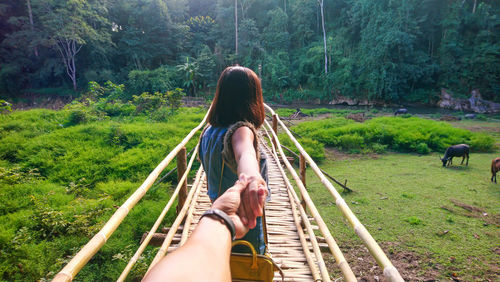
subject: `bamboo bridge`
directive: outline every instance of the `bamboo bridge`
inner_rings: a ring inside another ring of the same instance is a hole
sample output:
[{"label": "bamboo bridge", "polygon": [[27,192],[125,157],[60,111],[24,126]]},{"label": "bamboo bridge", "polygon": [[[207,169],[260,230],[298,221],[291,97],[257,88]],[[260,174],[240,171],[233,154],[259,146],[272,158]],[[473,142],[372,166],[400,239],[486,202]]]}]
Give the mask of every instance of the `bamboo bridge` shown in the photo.
[{"label": "bamboo bridge", "polygon": [[[330,281],[334,278],[329,274],[322,255],[324,249],[332,253],[345,281],[358,281],[316,207],[305,186],[305,168],[307,163],[334,198],[335,203],[382,270],[386,281],[403,281],[400,274],[370,234],[353,213],[331,183],[294,137],[270,106],[264,105],[272,117],[272,125],[267,120],[259,133],[272,142],[262,141],[261,145],[268,157],[268,174],[271,191],[271,199],[265,206],[268,240],[268,251],[275,262],[283,269],[285,281]],[[168,253],[183,245],[195,227],[202,213],[211,206],[207,193],[207,182],[202,166],[198,171],[191,185],[187,185],[187,178],[197,154],[199,143],[194,150],[188,163],[186,159],[186,144],[205,124],[207,116],[193,129],[164,159],[150,174],[144,182],[117,210],[104,226],[71,260],[54,278],[53,281],[71,281],[106,242],[130,211],[146,193],[169,163],[177,156],[178,185],[153,226],[149,231],[117,280],[124,281],[136,262],[155,236],[156,242],[160,236],[161,246],[150,265],[149,269]],[[295,170],[284,153],[277,135],[278,123],[300,152],[300,176]],[[156,233],[167,213],[172,207],[178,197],[177,217],[170,227],[162,229],[164,233]],[[291,175],[296,186],[287,178],[287,172]],[[281,276],[276,272],[274,280],[281,281]],[[321,241],[316,234],[318,229],[322,236]]]}]

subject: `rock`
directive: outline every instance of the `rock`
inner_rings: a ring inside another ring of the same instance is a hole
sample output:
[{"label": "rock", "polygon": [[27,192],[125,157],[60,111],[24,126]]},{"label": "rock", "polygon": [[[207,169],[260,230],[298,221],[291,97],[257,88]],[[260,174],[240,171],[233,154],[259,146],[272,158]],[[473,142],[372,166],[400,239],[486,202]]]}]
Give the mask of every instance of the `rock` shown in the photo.
[{"label": "rock", "polygon": [[397,110],[396,110],[394,114],[395,116],[399,114],[408,114],[408,110],[405,108],[401,108]]},{"label": "rock", "polygon": [[464,99],[454,98],[452,94],[447,90],[443,88],[441,91],[441,100],[437,103],[439,107],[449,109],[465,111],[472,111],[478,113],[496,113],[500,112],[500,104],[489,101],[482,99],[481,95],[478,89],[472,90],[470,99]]},{"label": "rock", "polygon": [[359,106],[369,106],[373,104],[374,103],[370,103],[367,99],[362,99],[364,100],[359,100],[358,103]]},{"label": "rock", "polygon": [[340,95],[336,95],[333,99],[333,100],[329,102],[329,104],[338,105],[340,105],[345,104],[350,106],[357,105],[358,105],[359,101],[355,98],[351,98]]},{"label": "rock", "polygon": [[363,122],[365,119],[365,113],[363,112],[361,113],[354,113],[347,115],[346,119],[351,119],[356,121],[359,122]]}]

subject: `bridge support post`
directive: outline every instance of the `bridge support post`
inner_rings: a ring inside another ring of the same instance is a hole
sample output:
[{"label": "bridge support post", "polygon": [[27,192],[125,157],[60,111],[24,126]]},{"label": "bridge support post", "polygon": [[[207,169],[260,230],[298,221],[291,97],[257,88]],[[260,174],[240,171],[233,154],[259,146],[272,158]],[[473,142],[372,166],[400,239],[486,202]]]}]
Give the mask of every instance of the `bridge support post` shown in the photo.
[{"label": "bridge support post", "polygon": [[[306,188],[306,162],[305,158],[301,153],[299,158],[300,162],[300,178],[305,188]],[[304,199],[304,197],[302,194],[301,199],[301,205],[303,208],[305,212],[306,210],[306,203]]]},{"label": "bridge support post", "polygon": [[[178,181],[180,181],[187,168],[187,164],[186,147],[182,147],[180,151],[178,152],[177,157],[177,171]],[[180,189],[179,193],[178,204],[176,209],[177,213],[181,210],[184,204],[187,197],[187,178],[186,178]]]},{"label": "bridge support post", "polygon": [[[276,135],[276,136],[278,135],[277,126],[278,123],[276,114],[273,114],[272,119],[272,128],[274,132]],[[274,138],[272,138],[272,140],[273,144],[277,151],[278,151],[277,143],[276,142]]]}]

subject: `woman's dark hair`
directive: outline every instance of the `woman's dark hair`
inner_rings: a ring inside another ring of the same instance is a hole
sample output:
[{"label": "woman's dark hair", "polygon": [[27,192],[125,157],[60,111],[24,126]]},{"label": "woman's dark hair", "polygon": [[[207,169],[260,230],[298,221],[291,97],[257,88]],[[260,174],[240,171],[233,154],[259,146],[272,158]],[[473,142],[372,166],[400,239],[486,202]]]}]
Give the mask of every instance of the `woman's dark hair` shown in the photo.
[{"label": "woman's dark hair", "polygon": [[261,126],[265,118],[265,113],[262,94],[262,90],[260,80],[256,74],[248,68],[239,66],[232,66],[225,69],[219,78],[215,95],[208,117],[208,122],[213,126],[227,126],[239,121],[247,121],[251,123],[257,128]]}]

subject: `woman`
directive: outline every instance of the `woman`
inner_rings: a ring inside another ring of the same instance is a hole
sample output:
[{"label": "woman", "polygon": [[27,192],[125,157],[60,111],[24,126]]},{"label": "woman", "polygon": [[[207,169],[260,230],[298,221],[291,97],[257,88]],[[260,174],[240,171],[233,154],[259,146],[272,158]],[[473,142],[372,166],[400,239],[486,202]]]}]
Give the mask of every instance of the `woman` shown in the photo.
[{"label": "woman", "polygon": [[[207,175],[208,187],[208,194],[212,202],[220,196],[240,178],[244,178],[249,183],[248,188],[244,191],[238,213],[244,224],[251,229],[242,239],[251,242],[257,251],[262,254],[265,252],[262,221],[263,208],[266,197],[270,194],[267,188],[267,169],[265,156],[260,153],[257,130],[262,124],[265,118],[261,84],[259,79],[253,71],[245,67],[233,66],[225,69],[219,79],[214,99],[208,115],[208,121],[209,125],[202,133],[199,153],[201,162]],[[233,251],[242,252],[241,248]]]}]

